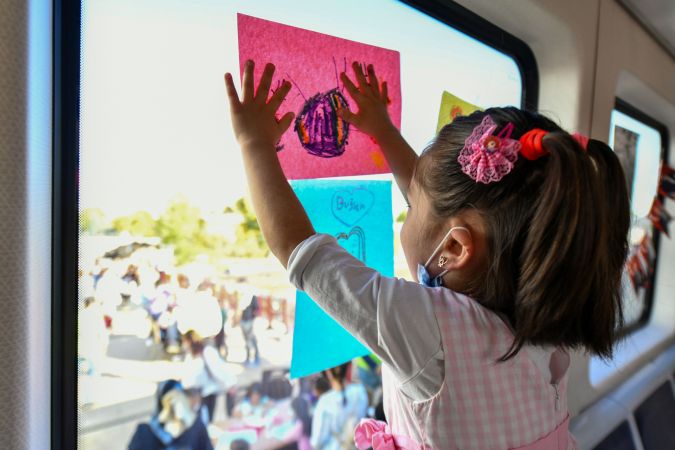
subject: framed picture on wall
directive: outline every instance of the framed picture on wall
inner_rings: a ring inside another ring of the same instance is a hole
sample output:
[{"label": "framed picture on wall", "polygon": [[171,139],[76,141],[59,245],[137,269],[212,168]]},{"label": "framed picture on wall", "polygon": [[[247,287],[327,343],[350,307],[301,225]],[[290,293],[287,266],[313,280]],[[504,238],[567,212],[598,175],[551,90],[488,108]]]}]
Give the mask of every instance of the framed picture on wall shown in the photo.
[{"label": "framed picture on wall", "polygon": [[636,154],[639,136],[638,134],[615,124],[614,131],[614,150],[618,157],[621,163],[625,173],[628,191],[631,192],[632,190],[634,174],[635,170]]}]

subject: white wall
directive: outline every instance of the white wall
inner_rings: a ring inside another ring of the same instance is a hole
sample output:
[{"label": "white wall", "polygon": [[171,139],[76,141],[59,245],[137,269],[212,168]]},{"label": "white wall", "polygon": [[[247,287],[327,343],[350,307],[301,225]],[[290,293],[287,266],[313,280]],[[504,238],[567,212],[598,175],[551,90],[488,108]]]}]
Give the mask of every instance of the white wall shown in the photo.
[{"label": "white wall", "polygon": [[49,449],[50,427],[50,387],[51,192],[51,0],[0,0],[0,259],[2,263],[0,278],[0,447],[10,449]]},{"label": "white wall", "polygon": [[[516,0],[495,2],[488,0],[459,0],[459,3],[527,43],[535,54],[540,76],[540,111],[559,119],[561,126],[569,130],[576,130],[606,142],[608,138],[611,112],[618,96],[667,125],[670,133],[671,165],[675,163],[675,60],[614,0],[576,0],[563,2],[556,0]],[[623,381],[675,341],[675,240],[664,238],[661,242],[656,284],[654,310],[648,327],[638,332],[618,347],[616,365],[622,367],[597,388],[591,385],[589,377],[591,358],[580,353],[574,354],[570,377],[569,404],[571,413],[575,414],[587,407]],[[669,201],[669,209],[675,216],[675,206]]]}]

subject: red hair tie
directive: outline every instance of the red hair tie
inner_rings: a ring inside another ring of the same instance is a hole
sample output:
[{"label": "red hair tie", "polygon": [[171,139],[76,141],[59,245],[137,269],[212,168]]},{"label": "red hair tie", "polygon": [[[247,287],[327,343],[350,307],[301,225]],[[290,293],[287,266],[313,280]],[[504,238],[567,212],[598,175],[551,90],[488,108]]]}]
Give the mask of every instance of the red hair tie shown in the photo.
[{"label": "red hair tie", "polygon": [[525,133],[520,137],[519,141],[521,145],[520,153],[527,159],[532,161],[548,154],[547,150],[543,148],[542,143],[543,137],[549,132],[536,128]]},{"label": "red hair tie", "polygon": [[589,139],[590,138],[577,132],[576,132],[572,134],[572,137],[580,144],[581,148],[585,151],[587,151],[587,147]]}]

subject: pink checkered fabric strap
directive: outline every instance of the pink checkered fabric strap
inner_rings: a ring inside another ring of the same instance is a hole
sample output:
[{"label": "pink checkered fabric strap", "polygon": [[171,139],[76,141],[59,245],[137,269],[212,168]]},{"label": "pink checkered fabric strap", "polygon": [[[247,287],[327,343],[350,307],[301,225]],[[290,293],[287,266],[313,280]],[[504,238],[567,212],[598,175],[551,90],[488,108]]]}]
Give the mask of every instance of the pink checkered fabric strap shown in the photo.
[{"label": "pink checkered fabric strap", "polygon": [[[436,302],[435,311],[441,331],[445,356],[445,379],[439,392],[433,398],[420,402],[412,401],[398,389],[391,373],[383,366],[383,384],[385,391],[385,411],[393,433],[409,436],[425,448],[442,449],[527,449],[559,428],[567,419],[566,391],[567,375],[562,378],[557,388],[542,376],[540,371],[524,350],[506,363],[496,363],[497,359],[505,353],[513,339],[511,331],[498,316],[467,297],[454,295],[439,297]],[[556,442],[574,448],[574,440],[566,439],[567,430],[556,433]],[[559,404],[556,410],[556,393],[559,397]]]}]

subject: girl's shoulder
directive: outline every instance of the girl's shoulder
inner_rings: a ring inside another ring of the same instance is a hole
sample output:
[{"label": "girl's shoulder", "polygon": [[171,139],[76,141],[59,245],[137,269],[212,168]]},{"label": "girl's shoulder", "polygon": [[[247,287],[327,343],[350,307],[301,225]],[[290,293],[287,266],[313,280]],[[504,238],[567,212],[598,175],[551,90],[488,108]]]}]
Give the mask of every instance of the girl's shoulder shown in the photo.
[{"label": "girl's shoulder", "polygon": [[471,314],[483,314],[489,310],[482,305],[476,300],[464,294],[445,287],[440,287],[430,288],[423,286],[420,288],[432,290],[433,294],[429,296],[432,299],[437,310],[448,310],[454,313]]},{"label": "girl's shoulder", "polygon": [[506,317],[488,308],[475,299],[464,294],[445,288],[433,288],[443,290],[442,295],[434,298],[434,311],[437,318],[445,318],[451,322],[460,321],[470,324],[474,324],[479,328],[490,327],[497,328],[511,331],[511,327]]}]

